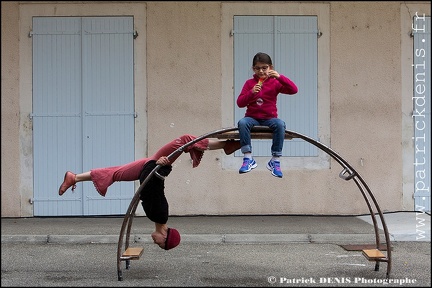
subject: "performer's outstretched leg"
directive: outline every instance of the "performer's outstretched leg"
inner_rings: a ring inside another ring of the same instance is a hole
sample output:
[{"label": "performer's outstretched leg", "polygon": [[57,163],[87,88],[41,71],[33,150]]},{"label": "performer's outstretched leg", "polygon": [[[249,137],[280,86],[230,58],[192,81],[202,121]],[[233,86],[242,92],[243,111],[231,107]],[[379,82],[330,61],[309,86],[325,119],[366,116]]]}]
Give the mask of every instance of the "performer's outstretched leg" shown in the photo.
[{"label": "performer's outstretched leg", "polygon": [[[173,140],[162,147],[153,155],[147,158],[143,158],[120,166],[116,166],[92,169],[90,171],[78,174],[68,171],[65,174],[64,180],[60,187],[58,192],[61,197],[71,186],[74,191],[77,182],[88,181],[92,181],[96,189],[101,196],[105,196],[108,187],[117,181],[134,181],[138,180],[143,167],[150,160],[157,160],[163,156],[167,156],[182,146],[197,138],[198,137],[188,134],[186,134]],[[205,138],[185,148],[184,153],[189,153],[193,163],[194,168],[198,166],[201,160],[205,150],[211,150],[224,149],[227,156],[240,148],[239,141],[223,141]],[[181,152],[169,158],[171,164],[180,156]]]}]

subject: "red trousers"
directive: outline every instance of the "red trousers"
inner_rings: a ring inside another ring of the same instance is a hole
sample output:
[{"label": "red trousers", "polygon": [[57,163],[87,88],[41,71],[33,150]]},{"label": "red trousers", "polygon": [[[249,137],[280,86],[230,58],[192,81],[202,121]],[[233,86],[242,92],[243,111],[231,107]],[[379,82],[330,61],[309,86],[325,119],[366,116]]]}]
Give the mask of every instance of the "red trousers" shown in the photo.
[{"label": "red trousers", "polygon": [[[117,181],[134,181],[138,180],[143,166],[150,160],[158,160],[160,157],[169,155],[180,147],[197,138],[198,137],[188,134],[186,134],[173,140],[162,147],[153,155],[150,157],[138,160],[119,166],[100,168],[90,170],[91,179],[96,189],[100,195],[105,196],[107,190],[110,185]],[[203,139],[187,147],[184,151],[184,153],[189,153],[193,163],[193,168],[198,166],[204,153],[204,150],[208,150],[209,139]],[[170,158],[171,164],[179,157],[181,153],[179,153]]]}]

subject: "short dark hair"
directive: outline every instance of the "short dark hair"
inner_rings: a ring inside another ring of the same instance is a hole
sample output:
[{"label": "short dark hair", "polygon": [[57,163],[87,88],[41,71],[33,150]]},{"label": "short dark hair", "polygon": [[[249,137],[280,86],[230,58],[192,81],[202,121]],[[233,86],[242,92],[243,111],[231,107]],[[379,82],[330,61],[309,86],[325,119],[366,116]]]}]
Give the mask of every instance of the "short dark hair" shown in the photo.
[{"label": "short dark hair", "polygon": [[259,62],[264,63],[269,65],[273,65],[271,57],[267,54],[262,52],[258,52],[253,58],[252,66],[254,66]]}]

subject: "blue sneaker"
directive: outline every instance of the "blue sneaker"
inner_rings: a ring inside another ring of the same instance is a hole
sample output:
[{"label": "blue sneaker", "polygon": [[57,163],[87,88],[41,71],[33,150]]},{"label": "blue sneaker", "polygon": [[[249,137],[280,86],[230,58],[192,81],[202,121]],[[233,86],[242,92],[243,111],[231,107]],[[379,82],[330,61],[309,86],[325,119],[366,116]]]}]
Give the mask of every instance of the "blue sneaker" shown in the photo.
[{"label": "blue sneaker", "polygon": [[267,164],[267,169],[270,170],[272,175],[276,177],[282,178],[283,176],[283,174],[280,167],[280,163],[281,162],[277,161],[270,160]]},{"label": "blue sneaker", "polygon": [[257,164],[255,160],[254,159],[244,158],[243,157],[243,162],[242,166],[239,170],[239,174],[246,173],[257,167]]}]

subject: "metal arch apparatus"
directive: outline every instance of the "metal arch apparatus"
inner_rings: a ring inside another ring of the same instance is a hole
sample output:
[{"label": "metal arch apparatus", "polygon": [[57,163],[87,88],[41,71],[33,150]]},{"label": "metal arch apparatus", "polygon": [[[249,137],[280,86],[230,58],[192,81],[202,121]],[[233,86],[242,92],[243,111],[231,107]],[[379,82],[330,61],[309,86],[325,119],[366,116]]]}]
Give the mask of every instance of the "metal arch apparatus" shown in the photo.
[{"label": "metal arch apparatus", "polygon": [[[383,214],[375,197],[367,184],[356,170],[352,166],[333,150],[325,145],[309,137],[293,131],[285,130],[285,139],[299,138],[317,147],[329,155],[340,164],[342,168],[339,177],[346,181],[353,180],[359,189],[365,201],[371,216],[375,234],[375,249],[363,249],[363,255],[370,261],[375,261],[375,271],[379,271],[379,262],[387,262],[387,270],[386,277],[389,278],[391,270],[391,244],[388,229]],[[126,261],[126,269],[130,268],[130,260],[138,260],[142,253],[143,248],[130,248],[130,234],[135,213],[140,200],[139,196],[142,190],[151,177],[163,166],[157,165],[143,181],[135,193],[126,212],[120,232],[117,251],[117,268],[119,281],[123,280],[121,265],[121,261]],[[198,137],[180,147],[167,156],[169,160],[174,156],[181,153],[188,147],[206,138],[233,139],[238,139],[238,133],[232,133],[239,130],[236,126],[212,131]],[[255,139],[264,139],[263,135],[271,135],[272,132],[270,128],[263,126],[257,126],[251,129],[251,136]],[[384,233],[386,248],[386,256],[380,250],[380,239],[379,228],[376,214],[378,214]]]}]

